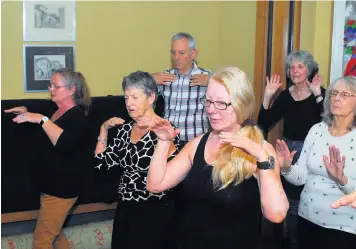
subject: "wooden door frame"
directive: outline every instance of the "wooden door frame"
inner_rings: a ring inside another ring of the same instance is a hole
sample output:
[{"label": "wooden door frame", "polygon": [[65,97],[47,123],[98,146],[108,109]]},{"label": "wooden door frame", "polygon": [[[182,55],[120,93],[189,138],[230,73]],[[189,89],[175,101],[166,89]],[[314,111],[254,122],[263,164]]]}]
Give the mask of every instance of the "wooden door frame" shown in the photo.
[{"label": "wooden door frame", "polygon": [[[300,44],[301,9],[302,5],[302,1],[258,1],[256,11],[256,26],[255,59],[254,88],[256,99],[256,109],[254,118],[257,119],[259,110],[262,104],[266,81],[266,76],[276,73],[280,74],[282,79],[283,86],[284,90],[286,86],[285,77],[285,69],[284,67],[286,55],[291,51],[300,50]],[[281,138],[282,134],[282,123],[278,122],[273,129],[269,132],[268,141],[274,146],[276,139]]]}]

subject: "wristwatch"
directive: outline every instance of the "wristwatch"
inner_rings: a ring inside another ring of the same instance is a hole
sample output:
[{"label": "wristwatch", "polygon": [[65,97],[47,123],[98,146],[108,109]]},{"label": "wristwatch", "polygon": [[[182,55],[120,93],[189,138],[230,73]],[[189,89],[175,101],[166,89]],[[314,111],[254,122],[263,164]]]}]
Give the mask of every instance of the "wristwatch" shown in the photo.
[{"label": "wristwatch", "polygon": [[46,116],[43,116],[39,124],[42,126],[43,124],[49,120],[50,119]]},{"label": "wristwatch", "polygon": [[275,167],[275,158],[272,156],[268,156],[268,161],[260,162],[257,161],[257,168],[261,170],[274,169]]}]

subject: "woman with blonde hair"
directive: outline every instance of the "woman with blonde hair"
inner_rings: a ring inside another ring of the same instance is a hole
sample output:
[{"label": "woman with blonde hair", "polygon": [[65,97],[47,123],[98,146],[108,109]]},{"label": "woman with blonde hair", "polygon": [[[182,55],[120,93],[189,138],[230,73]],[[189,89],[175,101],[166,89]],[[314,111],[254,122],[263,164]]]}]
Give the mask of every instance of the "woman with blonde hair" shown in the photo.
[{"label": "woman with blonde hair", "polygon": [[221,249],[244,248],[253,248],[253,243],[259,234],[259,214],[261,209],[264,216],[273,222],[280,222],[285,218],[288,207],[288,202],[280,181],[278,162],[274,160],[276,156],[276,152],[271,145],[263,140],[263,134],[250,118],[254,110],[255,100],[252,86],[245,73],[235,67],[226,67],[214,73],[210,79],[205,97],[201,100],[207,111],[212,131],[197,137],[190,141],[174,159],[167,163],[163,158],[167,157],[171,141],[180,132],[171,126],[167,120],[158,119],[151,127],[159,139],[150,166],[147,181],[147,189],[152,192],[160,192],[173,187],[182,182],[181,191],[182,209],[179,213],[179,224],[177,224],[177,247],[186,249],[195,248],[217,248]]}]

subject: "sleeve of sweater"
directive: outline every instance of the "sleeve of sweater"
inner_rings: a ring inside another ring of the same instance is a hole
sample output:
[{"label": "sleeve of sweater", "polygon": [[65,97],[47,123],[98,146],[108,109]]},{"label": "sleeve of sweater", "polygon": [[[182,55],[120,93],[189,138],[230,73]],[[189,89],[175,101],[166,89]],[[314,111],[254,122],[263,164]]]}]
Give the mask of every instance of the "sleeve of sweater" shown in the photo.
[{"label": "sleeve of sweater", "polygon": [[109,170],[115,166],[121,166],[119,155],[119,152],[122,147],[123,142],[124,138],[122,132],[121,134],[122,128],[122,126],[119,126],[117,133],[116,138],[112,139],[114,140],[108,144],[106,149],[102,152],[94,156],[94,166],[95,170],[104,170],[102,169]]},{"label": "sleeve of sweater", "polygon": [[257,122],[260,127],[264,132],[265,135],[267,135],[271,127],[278,121],[282,118],[283,114],[283,106],[286,105],[285,91],[289,91],[285,90],[280,93],[275,100],[272,106],[268,109],[266,109],[261,105],[259,113]]},{"label": "sleeve of sweater", "polygon": [[317,125],[314,125],[309,131],[304,143],[302,150],[302,151],[298,160],[295,164],[291,166],[291,171],[287,173],[282,173],[287,181],[293,184],[294,185],[299,186],[305,184],[308,177],[307,159],[310,151],[316,138],[313,134],[314,134],[314,130]]},{"label": "sleeve of sweater", "polygon": [[322,87],[321,89],[321,93],[324,99],[318,103],[316,104],[317,108],[316,106],[318,114],[322,115],[321,114],[323,113],[324,109],[323,103],[324,103],[325,96],[325,92],[326,92],[325,88]]}]

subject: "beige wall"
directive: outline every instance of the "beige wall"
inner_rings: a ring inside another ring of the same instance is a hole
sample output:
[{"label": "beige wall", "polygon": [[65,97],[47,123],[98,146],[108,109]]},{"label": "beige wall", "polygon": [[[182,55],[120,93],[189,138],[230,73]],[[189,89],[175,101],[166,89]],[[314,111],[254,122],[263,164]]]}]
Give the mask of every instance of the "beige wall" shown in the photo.
[{"label": "beige wall", "polygon": [[320,73],[324,78],[324,84],[329,85],[330,64],[331,48],[332,20],[333,20],[332,13],[332,9],[333,5],[332,1],[303,1],[302,6],[301,34],[301,40],[300,47],[302,50],[306,50],[312,53],[315,59],[319,64],[320,69]]},{"label": "beige wall", "polygon": [[[170,39],[173,34],[180,31],[190,32],[196,37],[199,54],[198,59],[200,66],[213,70],[224,65],[235,65],[246,71],[252,80],[254,72],[254,49],[256,10],[256,2],[236,2],[77,2],[76,69],[84,73],[87,79],[93,96],[121,94],[121,81],[124,76],[131,72],[139,69],[151,72],[160,71],[170,67],[169,55],[170,45]],[[2,69],[1,81],[2,99],[35,98],[46,98],[48,93],[24,93],[22,20],[22,2],[2,2],[2,45],[1,49]]]}]

